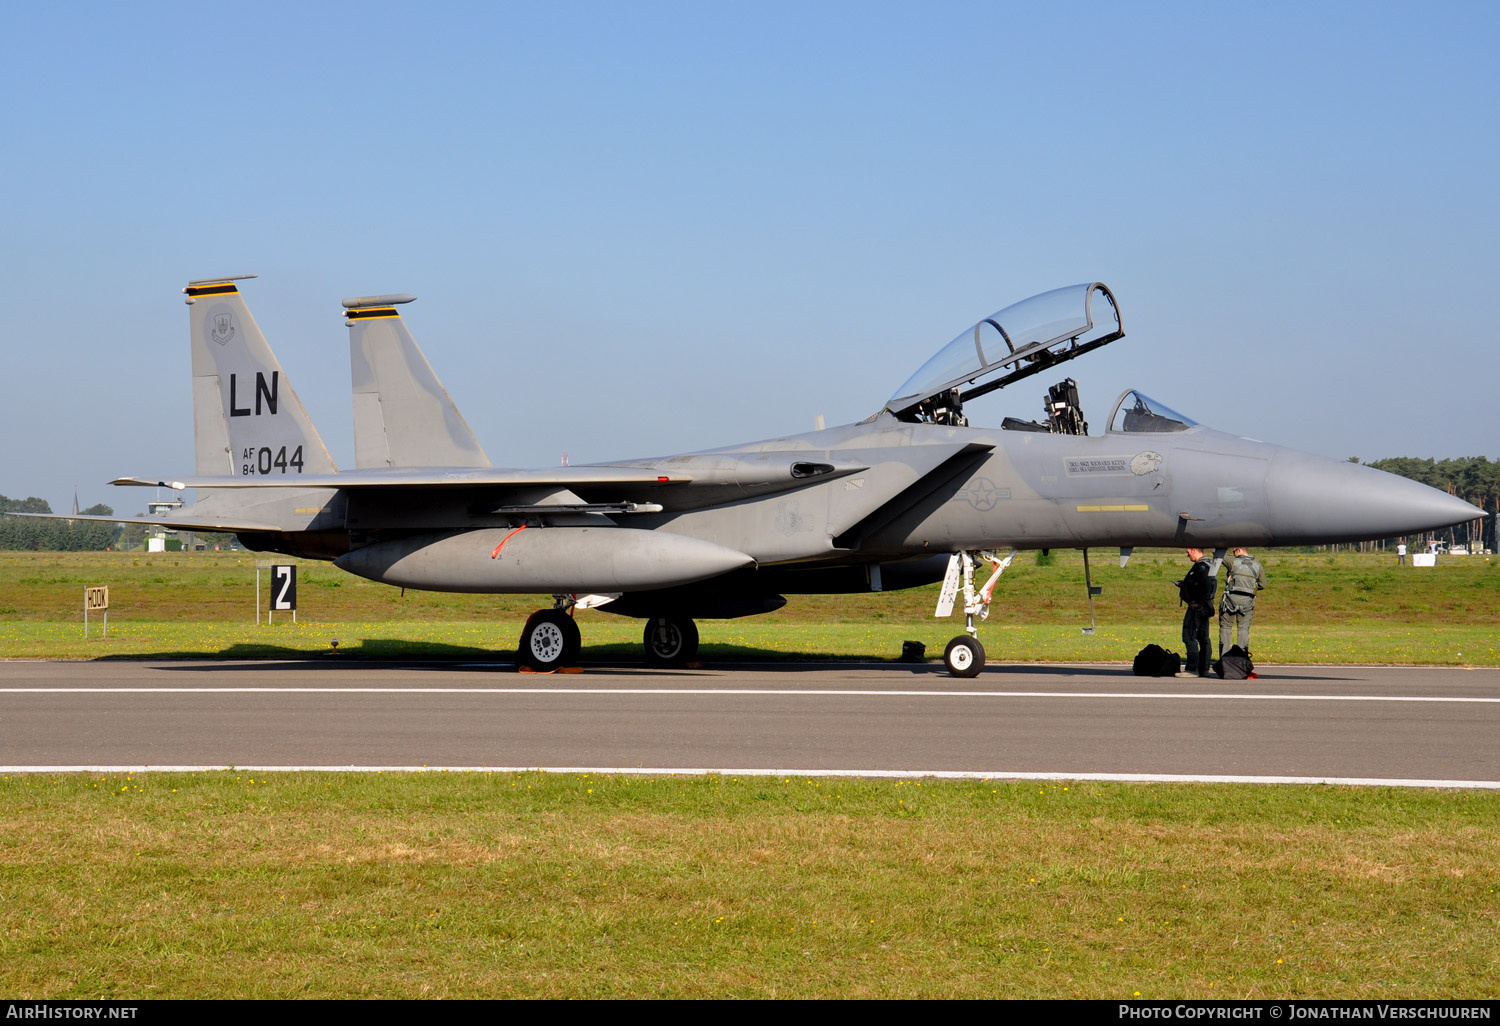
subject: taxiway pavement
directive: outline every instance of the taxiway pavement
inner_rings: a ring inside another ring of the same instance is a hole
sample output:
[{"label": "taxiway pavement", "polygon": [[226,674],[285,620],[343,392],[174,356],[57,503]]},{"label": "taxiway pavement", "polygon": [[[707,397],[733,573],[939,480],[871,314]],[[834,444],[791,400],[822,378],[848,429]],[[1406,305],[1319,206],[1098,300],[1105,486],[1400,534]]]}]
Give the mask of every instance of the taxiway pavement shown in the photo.
[{"label": "taxiway pavement", "polygon": [[948,677],[936,664],[734,664],[665,672],[595,664],[578,674],[522,675],[506,664],[361,662],[327,658],[279,662],[0,662],[0,766],[6,769],[221,766],[262,767],[514,767],[922,774],[1005,776],[1322,780],[1500,787],[1500,669],[1276,666],[1254,681],[1139,678],[1115,665],[1000,665],[967,682]]}]

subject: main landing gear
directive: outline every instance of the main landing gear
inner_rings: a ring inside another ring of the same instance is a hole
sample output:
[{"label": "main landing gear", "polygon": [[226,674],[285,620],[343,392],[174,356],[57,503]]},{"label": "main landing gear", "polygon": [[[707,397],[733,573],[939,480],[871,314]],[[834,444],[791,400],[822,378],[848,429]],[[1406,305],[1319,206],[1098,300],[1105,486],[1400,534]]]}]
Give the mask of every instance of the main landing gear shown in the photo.
[{"label": "main landing gear", "polygon": [[696,661],[699,643],[699,636],[694,620],[680,617],[654,617],[647,620],[643,639],[648,666],[664,667],[681,666]]},{"label": "main landing gear", "polygon": [[[951,640],[945,649],[944,663],[950,673],[957,678],[971,678],[977,676],[985,664],[985,651],[978,639],[974,617],[977,612],[982,620],[987,618],[994,588],[1000,576],[1015,557],[1014,550],[1002,560],[990,551],[971,552],[966,550],[951,555],[947,573],[935,613],[936,617],[945,617],[952,613],[960,588],[963,594],[967,633]],[[980,560],[990,561],[993,568],[990,578],[979,591],[974,588],[974,571]]]},{"label": "main landing gear", "polygon": [[[535,672],[549,672],[578,666],[581,650],[581,633],[573,615],[575,608],[588,608],[590,596],[557,595],[554,608],[534,612],[523,627],[518,646],[518,662],[524,669]],[[647,620],[643,636],[646,664],[655,667],[678,667],[695,663],[700,642],[698,631],[693,619],[677,616],[658,616]]]},{"label": "main landing gear", "polygon": [[581,649],[581,633],[571,613],[571,603],[565,604],[561,600],[556,608],[534,612],[524,626],[518,647],[518,661],[525,668],[539,672],[546,672],[577,665]]}]

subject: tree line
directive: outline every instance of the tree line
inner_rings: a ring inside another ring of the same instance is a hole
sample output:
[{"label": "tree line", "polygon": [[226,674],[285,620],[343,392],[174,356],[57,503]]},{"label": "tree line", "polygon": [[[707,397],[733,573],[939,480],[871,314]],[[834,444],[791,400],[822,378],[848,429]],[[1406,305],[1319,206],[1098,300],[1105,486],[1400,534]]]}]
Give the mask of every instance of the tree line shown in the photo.
[{"label": "tree line", "polygon": [[[0,550],[95,551],[118,546],[122,525],[116,523],[0,517]],[[11,499],[0,494],[0,512],[52,513],[50,505],[46,500],[32,496],[24,499]],[[100,503],[79,511],[80,515],[97,516],[110,516],[114,514],[113,507]]]}]

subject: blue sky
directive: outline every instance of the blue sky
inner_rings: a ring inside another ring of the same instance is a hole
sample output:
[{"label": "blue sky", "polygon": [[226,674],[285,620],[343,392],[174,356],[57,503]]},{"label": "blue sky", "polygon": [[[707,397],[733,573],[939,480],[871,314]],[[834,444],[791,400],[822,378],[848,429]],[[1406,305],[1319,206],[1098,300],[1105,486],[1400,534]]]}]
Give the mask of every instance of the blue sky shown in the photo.
[{"label": "blue sky", "polygon": [[[1213,426],[1337,457],[1500,455],[1493,328],[1486,318],[1496,275],[1500,7],[1492,4],[524,4],[260,4],[232,9],[189,5],[8,5],[0,43],[1,339],[9,371],[0,382],[0,493],[110,504],[133,513],[142,496],[103,485],[116,474],[179,475],[193,470],[186,314],[178,291],[190,278],[257,272],[243,292],[338,462],[352,465],[345,295],[414,292],[406,320],[497,466],[662,455],[867,417],[934,350],[977,318],[1039,290],[1100,279],[1118,295],[1128,337],[1070,366],[1096,432],[1118,392],[1134,386]],[[976,424],[1040,415],[1040,376],[971,406]]]}]

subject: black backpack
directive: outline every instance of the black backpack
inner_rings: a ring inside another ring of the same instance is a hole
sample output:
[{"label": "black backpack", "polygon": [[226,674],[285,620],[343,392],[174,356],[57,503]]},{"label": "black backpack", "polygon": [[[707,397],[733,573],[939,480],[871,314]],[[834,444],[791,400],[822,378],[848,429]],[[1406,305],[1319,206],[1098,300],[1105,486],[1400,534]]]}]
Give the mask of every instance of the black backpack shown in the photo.
[{"label": "black backpack", "polygon": [[1216,583],[1209,563],[1200,559],[1193,566],[1185,577],[1178,583],[1180,600],[1185,603],[1206,606],[1211,605]]},{"label": "black backpack", "polygon": [[1133,664],[1133,673],[1138,676],[1153,676],[1160,677],[1173,676],[1182,669],[1181,657],[1175,653],[1166,650],[1155,644],[1149,644],[1138,653]]},{"label": "black backpack", "polygon": [[1222,679],[1239,680],[1247,679],[1254,675],[1254,666],[1248,654],[1240,646],[1236,645],[1229,649],[1214,666]]}]

